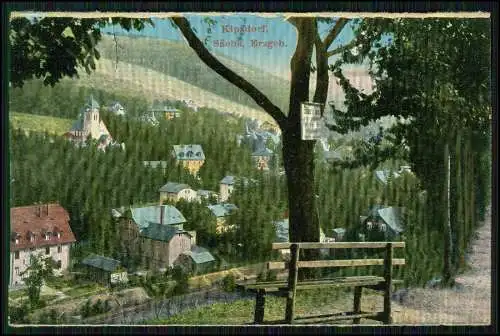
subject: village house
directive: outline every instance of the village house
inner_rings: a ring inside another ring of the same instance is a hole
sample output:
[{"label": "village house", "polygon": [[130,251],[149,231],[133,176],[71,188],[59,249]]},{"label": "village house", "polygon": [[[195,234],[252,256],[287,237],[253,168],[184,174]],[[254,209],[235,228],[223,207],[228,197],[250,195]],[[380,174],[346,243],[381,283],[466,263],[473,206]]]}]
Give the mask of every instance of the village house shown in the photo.
[{"label": "village house", "polygon": [[108,286],[120,283],[124,283],[128,282],[128,275],[126,270],[121,266],[121,262],[117,260],[110,258],[98,255],[90,255],[84,259],[81,263],[84,270],[84,274],[86,278],[100,283],[106,286]]},{"label": "village house", "polygon": [[120,146],[124,149],[124,144],[117,144],[112,138],[106,126],[100,116],[100,106],[91,94],[88,101],[79,115],[77,120],[74,123],[70,131],[65,133],[64,137],[76,144],[82,146],[86,146],[86,140],[91,139],[97,141],[97,148],[103,150],[109,146]]},{"label": "village house", "polygon": [[242,178],[231,175],[227,175],[220,181],[219,186],[219,202],[226,202],[229,198],[229,197],[232,193],[236,184],[237,184],[241,181],[246,186],[250,185],[250,183],[254,184],[258,182],[254,179],[249,179],[244,177]]},{"label": "village house", "polygon": [[126,113],[124,107],[117,101],[111,104],[108,109],[113,113],[117,115],[125,115]]},{"label": "village house", "polygon": [[186,106],[196,112],[198,112],[199,107],[192,99],[188,98],[184,98],[182,101]]},{"label": "village house", "polygon": [[182,164],[192,175],[197,176],[198,172],[203,165],[205,161],[205,156],[201,145],[197,144],[192,144],[188,145],[174,145],[172,153],[176,160],[178,164]]},{"label": "village house", "polygon": [[346,231],[346,229],[344,228],[336,228],[332,230],[333,232],[333,237],[335,241],[343,241],[345,237]]},{"label": "village house", "polygon": [[[275,229],[276,239],[275,237],[275,242],[280,243],[289,242],[289,217],[278,221],[275,221],[272,223]],[[332,238],[326,237],[322,229],[320,227],[320,242],[331,242]],[[279,251],[283,257],[287,256],[291,253],[289,249],[281,249]],[[328,249],[321,249],[320,251],[324,254],[328,254],[329,253]]]},{"label": "village house", "polygon": [[153,169],[161,168],[163,172],[163,174],[166,174],[167,170],[167,161],[143,161],[143,165],[146,167],[149,167]]},{"label": "village house", "polygon": [[21,274],[30,265],[30,255],[38,255],[44,257],[52,257],[56,264],[55,274],[62,274],[68,267],[70,263],[70,247],[76,240],[69,224],[69,214],[62,206],[57,204],[48,204],[17,207],[11,208],[10,213],[11,220],[10,259],[10,275],[9,286],[15,286],[24,283]]},{"label": "village house", "polygon": [[360,216],[361,226],[361,233],[368,241],[387,240],[395,240],[399,239],[404,231],[403,216],[405,209],[398,207],[384,207],[380,205],[377,205],[371,208],[367,216]]},{"label": "village house", "polygon": [[155,100],[152,105],[149,111],[152,114],[156,117],[161,115],[162,116],[168,120],[174,119],[175,118],[180,117],[181,113],[181,110],[160,102],[161,101]]},{"label": "village house", "polygon": [[197,191],[197,198],[198,202],[202,202],[204,200],[208,200],[213,199],[217,201],[218,201],[219,197],[219,195],[215,192],[213,191],[200,189],[200,190]]},{"label": "village house", "polygon": [[228,203],[218,203],[220,204],[210,205],[207,206],[216,218],[216,232],[219,234],[235,229],[234,225],[232,226],[226,224],[226,217],[232,214],[237,209],[236,205]]},{"label": "village house", "polygon": [[130,216],[124,216],[118,223],[121,234],[122,248],[132,255],[137,256],[141,259],[141,264],[148,265],[150,269],[164,269],[175,266],[174,264],[181,255],[188,252],[192,254],[196,255],[196,233],[192,231],[187,231],[182,228],[186,220],[179,210],[170,205],[160,205],[158,206],[136,207],[130,208]]},{"label": "village house", "polygon": [[212,271],[216,265],[215,259],[211,253],[206,249],[202,247],[198,246],[192,246],[192,249],[181,254],[175,263],[176,264],[181,266],[189,273],[194,275],[202,273],[206,273]]},{"label": "village house", "polygon": [[252,153],[252,158],[254,161],[258,170],[269,170],[269,163],[273,155],[272,151],[265,147],[261,147]]},{"label": "village house", "polygon": [[195,190],[191,189],[189,185],[180,183],[172,182],[168,182],[159,189],[160,197],[160,205],[165,201],[171,201],[176,202],[182,199],[189,202],[197,200],[198,196]]}]

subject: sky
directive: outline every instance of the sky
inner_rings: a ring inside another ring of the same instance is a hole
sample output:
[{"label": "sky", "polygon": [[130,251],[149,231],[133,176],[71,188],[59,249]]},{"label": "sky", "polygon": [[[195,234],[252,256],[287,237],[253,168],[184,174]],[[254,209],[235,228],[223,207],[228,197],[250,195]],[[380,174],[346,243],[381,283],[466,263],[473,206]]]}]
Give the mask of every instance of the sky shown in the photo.
[{"label": "sky", "polygon": [[[207,45],[208,49],[215,51],[239,62],[253,66],[288,79],[290,70],[290,61],[296,46],[296,40],[297,36],[295,28],[282,17],[266,17],[245,13],[228,15],[212,16],[217,22],[213,27],[210,34],[207,33],[208,24],[203,21],[204,15],[191,14],[188,18],[197,35],[202,41],[210,35],[210,40]],[[156,27],[149,26],[140,32],[136,31],[126,32],[117,26],[104,28],[103,32],[125,33],[131,35],[143,35],[158,38],[179,41],[185,40],[179,30],[173,27],[168,19],[153,18]],[[242,34],[222,31],[225,25],[236,27],[246,26],[259,27],[266,26],[266,32],[246,32]],[[346,26],[331,47],[331,49],[343,44],[352,38],[353,34],[352,30]],[[251,40],[266,41],[283,41],[282,44],[270,49],[266,47],[251,47]],[[218,41],[220,46],[220,40],[229,41],[237,41],[240,36],[245,47],[226,46],[222,47],[214,45]],[[329,25],[321,24],[319,28],[322,37],[326,36]]]}]

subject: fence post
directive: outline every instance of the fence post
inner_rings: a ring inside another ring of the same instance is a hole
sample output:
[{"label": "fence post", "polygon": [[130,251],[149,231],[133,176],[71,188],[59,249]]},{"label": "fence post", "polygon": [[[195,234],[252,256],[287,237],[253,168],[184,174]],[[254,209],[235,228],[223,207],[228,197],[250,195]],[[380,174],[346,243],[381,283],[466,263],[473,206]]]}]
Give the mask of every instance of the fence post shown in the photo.
[{"label": "fence post", "polygon": [[286,305],[285,322],[289,324],[293,324],[294,314],[295,297],[298,272],[299,248],[298,244],[296,243],[291,245],[291,260],[289,270],[290,274],[289,276],[287,301]]},{"label": "fence post", "polygon": [[384,300],[383,323],[386,324],[392,324],[391,309],[392,283],[392,270],[393,248],[392,243],[388,242],[386,248],[386,253],[384,265],[384,277],[385,281]]}]

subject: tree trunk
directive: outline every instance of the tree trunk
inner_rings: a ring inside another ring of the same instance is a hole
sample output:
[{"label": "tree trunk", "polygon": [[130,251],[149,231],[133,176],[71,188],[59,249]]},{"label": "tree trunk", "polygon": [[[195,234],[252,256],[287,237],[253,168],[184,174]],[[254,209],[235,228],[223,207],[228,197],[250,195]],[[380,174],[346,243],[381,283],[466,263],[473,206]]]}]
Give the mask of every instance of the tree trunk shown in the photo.
[{"label": "tree trunk", "polygon": [[[294,24],[298,32],[297,46],[291,61],[291,83],[289,107],[289,111],[286,125],[283,130],[283,157],[287,180],[289,207],[289,239],[293,242],[319,242],[319,223],[315,216],[314,179],[314,149],[315,141],[301,141],[301,132],[300,113],[301,103],[309,101],[310,63],[316,31],[314,18],[293,18],[289,20]],[[301,255],[301,259],[315,258],[318,254],[313,250],[304,250],[305,254]],[[303,278],[313,273],[300,271],[299,278]]]},{"label": "tree trunk", "polygon": [[445,199],[444,203],[446,207],[445,211],[446,215],[444,216],[445,220],[443,222],[445,228],[443,232],[444,232],[444,254],[443,277],[443,283],[447,285],[451,284],[452,276],[452,260],[451,260],[453,248],[452,245],[452,234],[450,218],[450,155],[449,146],[450,145],[446,144],[445,151],[445,161],[446,167],[445,172],[445,187],[446,189],[444,193]]}]

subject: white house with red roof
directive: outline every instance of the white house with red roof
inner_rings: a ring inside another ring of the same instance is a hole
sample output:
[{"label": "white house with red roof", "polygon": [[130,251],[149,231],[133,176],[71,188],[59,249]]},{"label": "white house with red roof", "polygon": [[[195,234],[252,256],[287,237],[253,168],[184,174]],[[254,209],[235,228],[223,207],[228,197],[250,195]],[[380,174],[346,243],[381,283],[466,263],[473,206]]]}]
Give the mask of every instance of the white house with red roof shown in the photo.
[{"label": "white house with red roof", "polygon": [[40,255],[43,257],[52,257],[57,265],[55,272],[58,275],[68,268],[70,260],[70,247],[76,240],[69,224],[69,214],[60,204],[44,204],[42,205],[36,205],[11,208],[10,213],[11,223],[10,230],[11,234],[10,239],[10,277],[9,286],[15,286],[23,283],[23,279],[21,275],[29,265],[31,255]]}]

